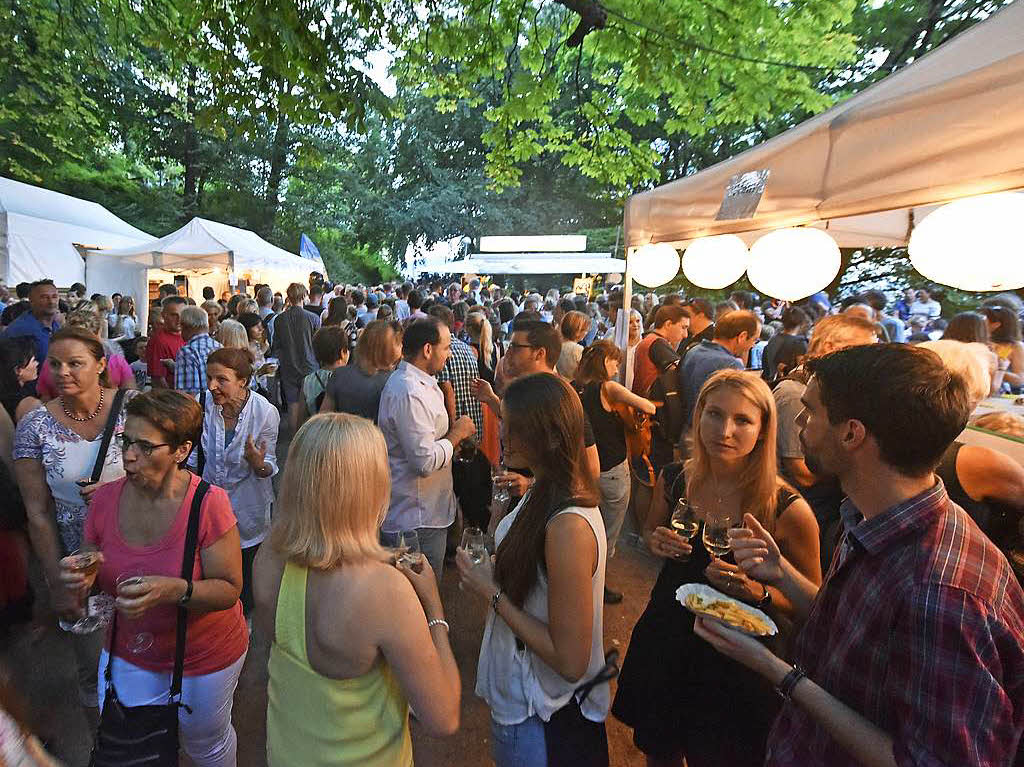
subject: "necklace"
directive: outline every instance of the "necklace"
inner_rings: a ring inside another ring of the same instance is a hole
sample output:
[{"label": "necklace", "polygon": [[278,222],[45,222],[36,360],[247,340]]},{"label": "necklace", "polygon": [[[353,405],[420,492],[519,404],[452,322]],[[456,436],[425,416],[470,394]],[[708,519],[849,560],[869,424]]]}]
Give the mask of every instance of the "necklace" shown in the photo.
[{"label": "necklace", "polygon": [[62,396],[59,398],[64,413],[68,418],[77,422],[86,422],[91,420],[97,416],[103,408],[104,400],[104,391],[101,386],[98,404],[96,408],[91,414],[84,417],[79,417],[73,414],[68,408]]},{"label": "necklace", "polygon": [[229,409],[226,405],[222,409],[222,417],[233,418],[237,418],[248,401],[249,397],[249,390],[246,389],[244,398],[238,406],[236,411],[233,407]]}]

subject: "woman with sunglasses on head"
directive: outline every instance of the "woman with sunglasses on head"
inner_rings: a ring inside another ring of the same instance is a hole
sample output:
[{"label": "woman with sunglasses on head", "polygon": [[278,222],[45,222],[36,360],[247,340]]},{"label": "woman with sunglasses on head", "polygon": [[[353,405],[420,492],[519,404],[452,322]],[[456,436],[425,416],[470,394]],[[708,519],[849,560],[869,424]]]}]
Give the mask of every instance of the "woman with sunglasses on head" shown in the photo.
[{"label": "woman with sunglasses on head", "polygon": [[[90,498],[100,483],[112,481],[124,475],[120,445],[115,437],[124,429],[125,413],[122,407],[113,426],[113,437],[100,463],[99,484],[91,482],[117,390],[111,386],[106,371],[106,350],[97,335],[77,327],[65,327],[52,334],[46,361],[58,396],[24,415],[17,425],[13,453],[16,477],[26,506],[29,537],[50,589],[55,612],[69,618],[78,608],[78,601],[60,587],[60,559],[82,547],[83,531]],[[97,707],[96,666],[102,637],[95,634],[71,635],[78,665],[80,699],[87,710]],[[126,401],[138,392],[125,391]]]},{"label": "woman with sunglasses on head", "polygon": [[611,711],[634,731],[634,742],[652,767],[723,767],[753,767],[765,762],[765,741],[779,703],[775,691],[755,673],[720,654],[693,633],[694,618],[676,599],[677,588],[686,583],[704,583],[731,597],[780,617],[790,610],[781,593],[747,577],[731,560],[731,551],[712,557],[696,527],[689,540],[669,527],[674,507],[684,498],[707,531],[710,517],[724,517],[737,526],[748,512],[773,531],[788,560],[812,582],[821,583],[817,523],[809,506],[778,474],[776,455],[776,406],[769,387],[756,373],[725,369],[709,377],[695,403],[689,461],[666,465],[658,479],[643,534],[652,552],[665,560],[645,611],[634,628]]},{"label": "woman with sunglasses on head", "polygon": [[[84,549],[102,552],[99,568],[92,575],[64,566],[60,577],[68,593],[79,593],[94,586],[116,598],[116,627],[100,657],[99,674],[103,678],[109,664],[112,685],[121,703],[127,707],[166,704],[174,665],[178,608],[187,610],[179,735],[182,747],[197,767],[235,767],[237,739],[230,721],[233,695],[248,648],[248,635],[239,602],[242,574],[239,533],[226,491],[216,486],[206,487],[199,504],[198,536],[191,578],[182,578],[182,560],[193,497],[200,491],[200,478],[186,469],[184,465],[201,430],[202,411],[194,399],[178,392],[158,389],[138,396],[126,405],[126,419],[120,441],[126,477],[100,487],[94,494],[86,523]],[[107,691],[100,685],[100,706]]]}]

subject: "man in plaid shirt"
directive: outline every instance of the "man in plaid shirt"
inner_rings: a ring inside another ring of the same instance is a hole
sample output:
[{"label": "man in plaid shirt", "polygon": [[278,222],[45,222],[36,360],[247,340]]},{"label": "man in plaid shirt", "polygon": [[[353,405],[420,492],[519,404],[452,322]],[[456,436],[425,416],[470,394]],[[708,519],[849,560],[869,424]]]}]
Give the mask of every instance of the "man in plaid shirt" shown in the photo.
[{"label": "man in plaid shirt", "polygon": [[763,644],[718,623],[698,617],[694,630],[724,653],[766,676],[787,699],[768,738],[766,765],[783,767],[858,765],[1012,765],[1017,758],[1024,724],[1024,596],[1005,558],[961,508],[952,503],[933,471],[945,449],[964,427],[969,411],[965,382],[948,371],[934,353],[897,343],[850,348],[808,363],[813,376],[804,395],[800,437],[809,468],[817,474],[836,474],[848,496],[841,509],[846,530],[821,589],[802,578],[781,555],[770,535],[748,514],[745,529],[729,532],[736,561],[747,574],[778,587],[805,620],[793,649],[794,667],[773,655]]},{"label": "man in plaid shirt", "polygon": [[207,387],[206,373],[207,358],[213,350],[221,348],[221,344],[209,336],[209,317],[204,309],[194,306],[186,306],[181,313],[181,333],[185,343],[175,356],[174,377],[175,389],[184,393],[197,394]]}]

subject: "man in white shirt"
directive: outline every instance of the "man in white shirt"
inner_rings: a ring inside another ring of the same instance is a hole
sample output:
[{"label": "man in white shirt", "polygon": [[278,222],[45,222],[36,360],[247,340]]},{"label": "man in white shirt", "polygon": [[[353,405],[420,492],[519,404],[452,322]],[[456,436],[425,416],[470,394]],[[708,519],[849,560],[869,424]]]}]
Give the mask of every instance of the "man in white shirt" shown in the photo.
[{"label": "man in white shirt", "polygon": [[451,334],[446,325],[435,317],[414,321],[406,328],[403,338],[403,359],[384,387],[380,402],[378,421],[387,443],[392,481],[390,507],[381,529],[386,533],[413,529],[417,531],[422,551],[439,579],[443,567],[448,527],[454,522],[456,502],[453,488],[452,461],[456,446],[477,432],[471,417],[462,416],[451,425],[445,406],[444,397],[435,377],[443,368],[451,352]]},{"label": "man in white shirt", "polygon": [[922,288],[917,290],[917,300],[910,307],[909,312],[911,317],[916,316],[924,316],[930,321],[938,319],[941,314],[941,307],[939,303],[933,300],[927,290]]},{"label": "man in white shirt", "polygon": [[411,283],[406,282],[396,288],[395,315],[397,320],[403,321],[409,318],[411,311],[407,298],[413,287]]}]

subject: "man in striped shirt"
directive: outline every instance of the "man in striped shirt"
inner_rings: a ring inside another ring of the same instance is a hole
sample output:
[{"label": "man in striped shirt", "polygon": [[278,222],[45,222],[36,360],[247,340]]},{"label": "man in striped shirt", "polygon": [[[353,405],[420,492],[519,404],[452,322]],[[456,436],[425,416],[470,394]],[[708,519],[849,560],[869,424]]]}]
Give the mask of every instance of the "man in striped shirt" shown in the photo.
[{"label": "man in striped shirt", "polygon": [[811,378],[803,398],[800,438],[809,468],[817,475],[835,474],[848,496],[841,509],[846,531],[821,589],[803,579],[781,555],[770,535],[748,514],[745,529],[729,533],[737,562],[748,575],[780,588],[803,623],[790,666],[757,641],[714,622],[698,619],[694,630],[720,650],[773,681],[786,701],[768,738],[767,765],[792,767],[865,765],[1010,765],[1017,759],[1024,722],[1024,595],[1002,553],[949,497],[933,471],[947,446],[961,432],[969,413],[966,384],[929,351],[899,344],[854,347],[810,362]]},{"label": "man in striped shirt", "polygon": [[213,350],[221,348],[221,344],[209,336],[209,316],[204,309],[194,306],[185,306],[181,312],[181,334],[184,344],[178,351],[175,357],[174,374],[174,388],[184,393],[195,394],[205,390],[207,386],[206,373],[207,358]]}]

